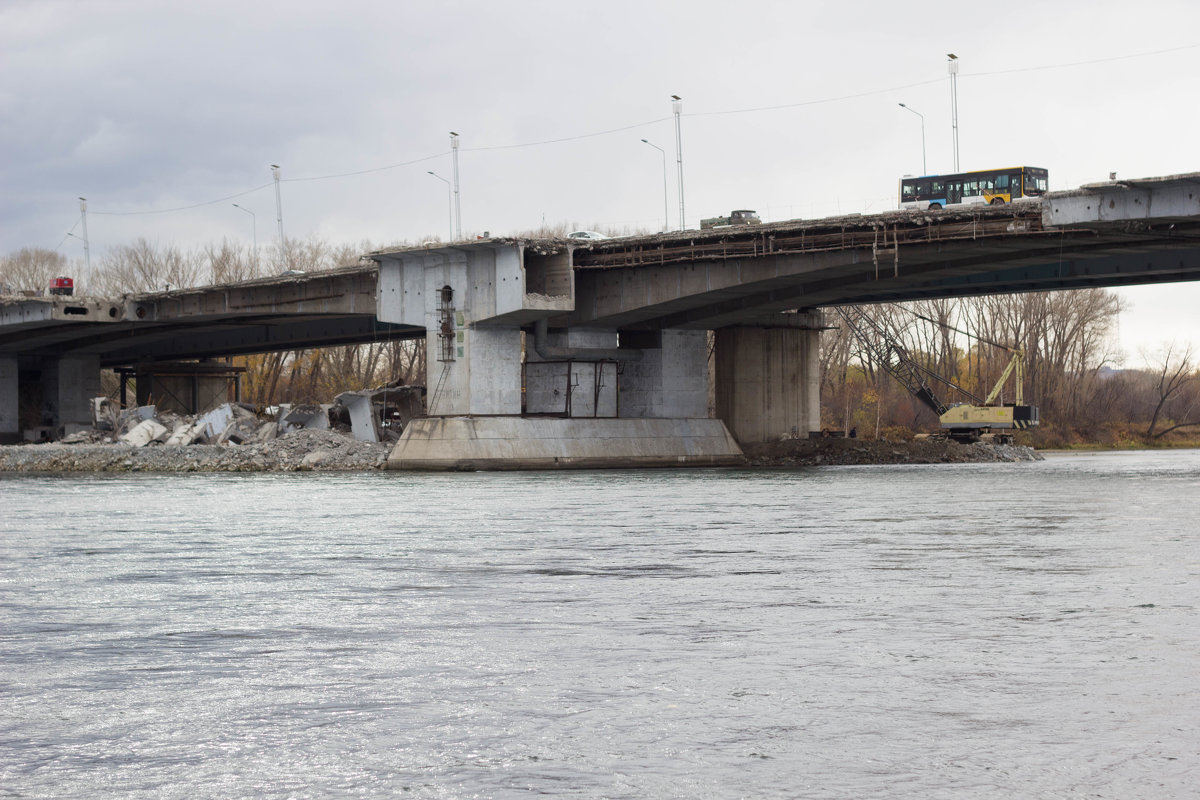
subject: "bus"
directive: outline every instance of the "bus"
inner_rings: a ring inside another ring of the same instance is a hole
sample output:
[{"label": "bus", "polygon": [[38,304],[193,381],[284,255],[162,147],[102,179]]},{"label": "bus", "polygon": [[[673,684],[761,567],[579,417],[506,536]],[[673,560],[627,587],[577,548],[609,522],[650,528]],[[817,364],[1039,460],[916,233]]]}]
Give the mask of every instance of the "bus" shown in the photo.
[{"label": "bus", "polygon": [[902,178],[900,182],[900,209],[940,209],[956,205],[1001,204],[1024,198],[1038,197],[1048,190],[1048,171],[1043,168],[1021,166],[1004,169],[984,170],[952,174]]}]

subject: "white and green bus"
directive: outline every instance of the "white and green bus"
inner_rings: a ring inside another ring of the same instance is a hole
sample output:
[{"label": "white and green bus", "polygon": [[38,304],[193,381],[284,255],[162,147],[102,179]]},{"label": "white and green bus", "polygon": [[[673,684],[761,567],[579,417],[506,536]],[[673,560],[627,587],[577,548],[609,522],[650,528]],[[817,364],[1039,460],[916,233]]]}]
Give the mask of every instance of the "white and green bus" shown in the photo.
[{"label": "white and green bus", "polygon": [[1024,198],[1033,198],[1044,194],[1048,187],[1048,171],[1043,168],[1021,166],[1010,168],[967,172],[954,174],[913,177],[907,176],[900,180],[900,208],[939,209],[961,205],[1009,203]]}]

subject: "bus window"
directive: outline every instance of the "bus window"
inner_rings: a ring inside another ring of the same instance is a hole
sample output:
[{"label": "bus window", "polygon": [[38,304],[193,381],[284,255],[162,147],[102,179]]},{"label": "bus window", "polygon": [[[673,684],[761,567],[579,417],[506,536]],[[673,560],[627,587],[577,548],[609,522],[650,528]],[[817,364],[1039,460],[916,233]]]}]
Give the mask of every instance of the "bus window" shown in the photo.
[{"label": "bus window", "polygon": [[1001,174],[996,177],[995,185],[995,189],[1002,192],[1008,190],[1009,186],[1009,176],[1006,174]]},{"label": "bus window", "polygon": [[911,202],[916,198],[915,185],[905,182],[901,185],[901,196],[902,202]]},{"label": "bus window", "polygon": [[944,187],[942,181],[933,181],[931,184],[931,197],[935,198],[942,196],[944,193]]}]

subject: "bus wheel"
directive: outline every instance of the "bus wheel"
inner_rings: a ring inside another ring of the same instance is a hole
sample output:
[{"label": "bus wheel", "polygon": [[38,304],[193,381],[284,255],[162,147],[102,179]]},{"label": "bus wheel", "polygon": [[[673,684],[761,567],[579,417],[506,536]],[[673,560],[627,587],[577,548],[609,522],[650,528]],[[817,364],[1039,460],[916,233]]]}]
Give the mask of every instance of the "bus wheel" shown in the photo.
[{"label": "bus wheel", "polygon": [[932,203],[928,206],[928,210],[941,210],[942,208],[941,204],[937,203]]},{"label": "bus wheel", "polygon": [[991,201],[990,205],[1002,205],[1006,202],[1003,197],[994,197]]}]

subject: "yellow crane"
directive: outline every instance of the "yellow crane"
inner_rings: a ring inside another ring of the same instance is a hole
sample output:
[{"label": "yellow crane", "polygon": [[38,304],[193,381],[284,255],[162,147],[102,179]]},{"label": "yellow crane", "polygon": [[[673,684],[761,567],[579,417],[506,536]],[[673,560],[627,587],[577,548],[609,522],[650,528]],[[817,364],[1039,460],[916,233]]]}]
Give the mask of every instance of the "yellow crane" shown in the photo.
[{"label": "yellow crane", "polygon": [[[1037,426],[1039,422],[1038,407],[1023,403],[1024,353],[1020,349],[996,343],[946,325],[950,329],[1008,351],[1012,354],[1006,367],[986,398],[981,399],[946,378],[920,366],[900,343],[897,337],[882,324],[871,318],[858,307],[839,307],[838,312],[859,341],[883,368],[938,415],[941,427],[954,440],[967,442],[978,441],[983,438],[1000,443],[1011,443],[1014,430]],[[963,393],[974,402],[970,403],[944,404],[927,380],[932,378]],[[1016,376],[1015,402],[996,404],[995,401],[1014,372]],[[944,324],[915,313],[920,318],[938,325]],[[873,330],[877,336],[872,337],[868,330]]]}]

